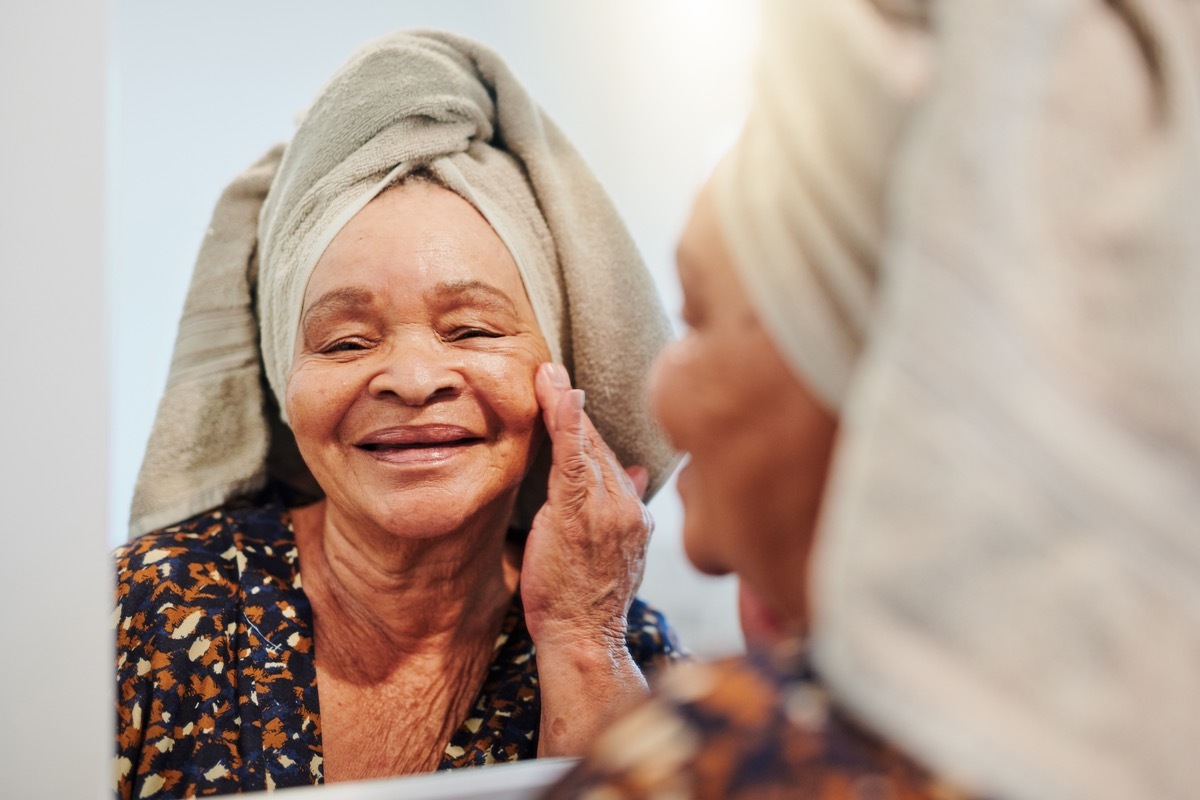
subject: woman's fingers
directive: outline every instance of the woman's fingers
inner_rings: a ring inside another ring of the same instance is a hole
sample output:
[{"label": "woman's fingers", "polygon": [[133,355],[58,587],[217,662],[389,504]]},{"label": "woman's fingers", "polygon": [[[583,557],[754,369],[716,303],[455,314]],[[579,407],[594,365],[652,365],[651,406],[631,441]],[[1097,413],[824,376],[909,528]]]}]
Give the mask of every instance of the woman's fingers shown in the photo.
[{"label": "woman's fingers", "polygon": [[641,466],[624,468],[608,447],[585,413],[585,396],[584,391],[572,388],[567,370],[561,364],[545,363],[538,368],[535,380],[535,389],[552,446],[552,462],[559,470],[573,470],[577,476],[583,469],[585,461],[589,461],[602,480],[619,483],[640,498],[644,495],[648,482],[648,472]]},{"label": "woman's fingers", "polygon": [[552,461],[546,502],[534,520],[526,545],[521,587],[529,628],[535,638],[556,640],[558,635],[594,637],[607,641],[612,633],[623,631],[624,617],[641,578],[646,542],[653,524],[640,499],[650,479],[644,466],[624,468],[592,424],[585,411],[583,391],[572,388],[566,370],[558,365],[542,364],[535,375],[535,390],[551,440]]},{"label": "woman's fingers", "polygon": [[577,477],[586,472],[589,462],[600,480],[618,483],[638,498],[644,497],[649,481],[649,471],[639,465],[624,468],[607,446],[584,411],[585,397],[583,390],[572,389],[568,372],[561,364],[545,363],[538,368],[535,379],[535,389],[552,445],[552,462],[557,469]]},{"label": "woman's fingers", "polygon": [[560,421],[560,403],[566,393],[572,391],[568,373],[562,365],[551,363],[543,363],[538,368],[535,378],[535,393],[543,414],[543,418],[548,432],[553,440],[558,430]]},{"label": "woman's fingers", "polygon": [[560,393],[554,413],[555,421],[555,430],[551,435],[554,466],[561,466],[570,458],[581,457],[585,454],[589,438],[589,430],[590,424],[584,412],[585,394],[582,390],[568,389]]},{"label": "woman's fingers", "polygon": [[590,444],[592,451],[600,453],[606,449],[601,438],[584,412],[585,394],[582,390],[572,388],[567,371],[561,364],[545,363],[539,367],[535,381],[535,391],[543,412],[543,419],[551,439],[555,466],[560,465],[565,457],[575,455],[582,456]]}]

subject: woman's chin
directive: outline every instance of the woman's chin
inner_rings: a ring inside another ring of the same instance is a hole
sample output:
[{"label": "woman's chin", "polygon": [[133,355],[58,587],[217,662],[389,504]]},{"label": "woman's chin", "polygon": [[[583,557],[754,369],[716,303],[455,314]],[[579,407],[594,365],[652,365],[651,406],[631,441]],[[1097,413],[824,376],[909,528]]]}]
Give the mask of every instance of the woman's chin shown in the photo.
[{"label": "woman's chin", "polygon": [[356,527],[373,528],[403,539],[429,539],[480,526],[506,528],[520,474],[516,474],[506,481],[496,481],[490,486],[483,485],[479,470],[464,471],[449,477],[439,475],[432,479],[397,482],[390,474],[383,479],[373,472],[356,473],[353,480],[330,481],[335,485],[327,487],[326,498],[334,518]]},{"label": "woman's chin", "polygon": [[381,510],[379,517],[380,527],[397,538],[412,539],[432,539],[475,527],[473,523],[480,519],[478,515],[463,513],[462,507],[448,508],[441,508],[417,505],[398,504]]},{"label": "woman's chin", "polygon": [[395,493],[390,499],[375,503],[369,514],[376,526],[399,539],[432,539],[467,531],[484,529],[505,532],[511,514],[515,490],[505,493],[507,498],[494,496],[466,497],[460,492],[447,493],[414,490]]}]

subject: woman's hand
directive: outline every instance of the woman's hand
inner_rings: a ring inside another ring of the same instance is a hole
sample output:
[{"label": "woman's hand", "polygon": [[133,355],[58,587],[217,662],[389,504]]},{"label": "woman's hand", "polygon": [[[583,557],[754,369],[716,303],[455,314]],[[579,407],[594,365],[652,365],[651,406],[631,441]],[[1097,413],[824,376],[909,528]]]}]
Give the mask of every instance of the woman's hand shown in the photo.
[{"label": "woman's hand", "polygon": [[546,363],[537,370],[536,389],[553,449],[547,501],[535,517],[526,545],[520,586],[529,630],[536,643],[560,639],[625,648],[625,617],[642,578],[646,548],[653,523],[641,500],[649,475],[641,466],[623,469],[583,411],[584,392],[571,388],[567,372],[561,365]]},{"label": "woman's hand", "polygon": [[541,364],[536,375],[536,392],[551,440],[552,459],[547,502],[535,517],[526,545],[522,567],[521,590],[527,625],[536,646],[543,707],[539,755],[576,755],[595,731],[624,705],[646,692],[645,681],[625,648],[626,616],[642,577],[647,543],[654,523],[640,500],[648,481],[648,472],[638,465],[624,470],[583,411],[583,391],[572,389],[565,368],[556,364]]}]

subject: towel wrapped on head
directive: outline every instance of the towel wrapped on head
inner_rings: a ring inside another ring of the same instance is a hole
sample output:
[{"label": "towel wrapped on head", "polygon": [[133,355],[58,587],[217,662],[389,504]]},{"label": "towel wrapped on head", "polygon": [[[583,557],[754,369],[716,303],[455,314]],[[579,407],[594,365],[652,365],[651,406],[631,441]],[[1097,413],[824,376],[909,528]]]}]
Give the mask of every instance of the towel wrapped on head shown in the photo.
[{"label": "towel wrapped on head", "polygon": [[[283,397],[307,281],[321,254],[341,228],[383,189],[415,170],[424,170],[472,204],[496,231],[514,257],[552,357],[568,367],[575,386],[587,392],[589,417],[623,464],[647,467],[652,494],[668,476],[674,457],[648,413],[643,384],[651,360],[670,334],[669,323],[635,246],[605,192],[572,146],[495,53],[470,40],[441,31],[395,33],[364,46],[326,85],[304,115],[290,144],[275,148],[229,186],[220,199],[199,256],[184,309],[167,386],[157,414],[135,492],[130,523],[131,536],[163,527],[260,488],[271,477],[302,486],[312,483],[285,422]],[[522,486],[517,522],[528,521],[546,496],[545,472],[536,466]]]}]

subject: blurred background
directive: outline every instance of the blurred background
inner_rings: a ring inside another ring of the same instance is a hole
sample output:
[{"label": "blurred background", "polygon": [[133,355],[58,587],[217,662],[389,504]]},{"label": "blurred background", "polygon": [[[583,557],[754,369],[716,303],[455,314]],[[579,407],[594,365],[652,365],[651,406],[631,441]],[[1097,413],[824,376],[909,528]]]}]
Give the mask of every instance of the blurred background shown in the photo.
[{"label": "blurred background", "polygon": [[[696,190],[737,133],[745,109],[751,57],[757,37],[757,5],[739,0],[413,0],[322,2],[217,0],[199,5],[117,0],[110,5],[107,156],[108,288],[110,360],[109,545],[123,541],[134,482],[167,373],[178,319],[195,257],[215,201],[227,182],[274,143],[289,138],[294,120],[324,82],[364,41],[403,27],[437,27],[476,38],[496,49],[579,149],[612,196],[639,245],[678,330],[679,295],[672,250]],[[699,576],[687,563],[680,544],[680,508],[672,480],[649,505],[657,523],[641,595],[673,620],[686,646],[699,655],[714,656],[741,650],[732,579]]]}]

